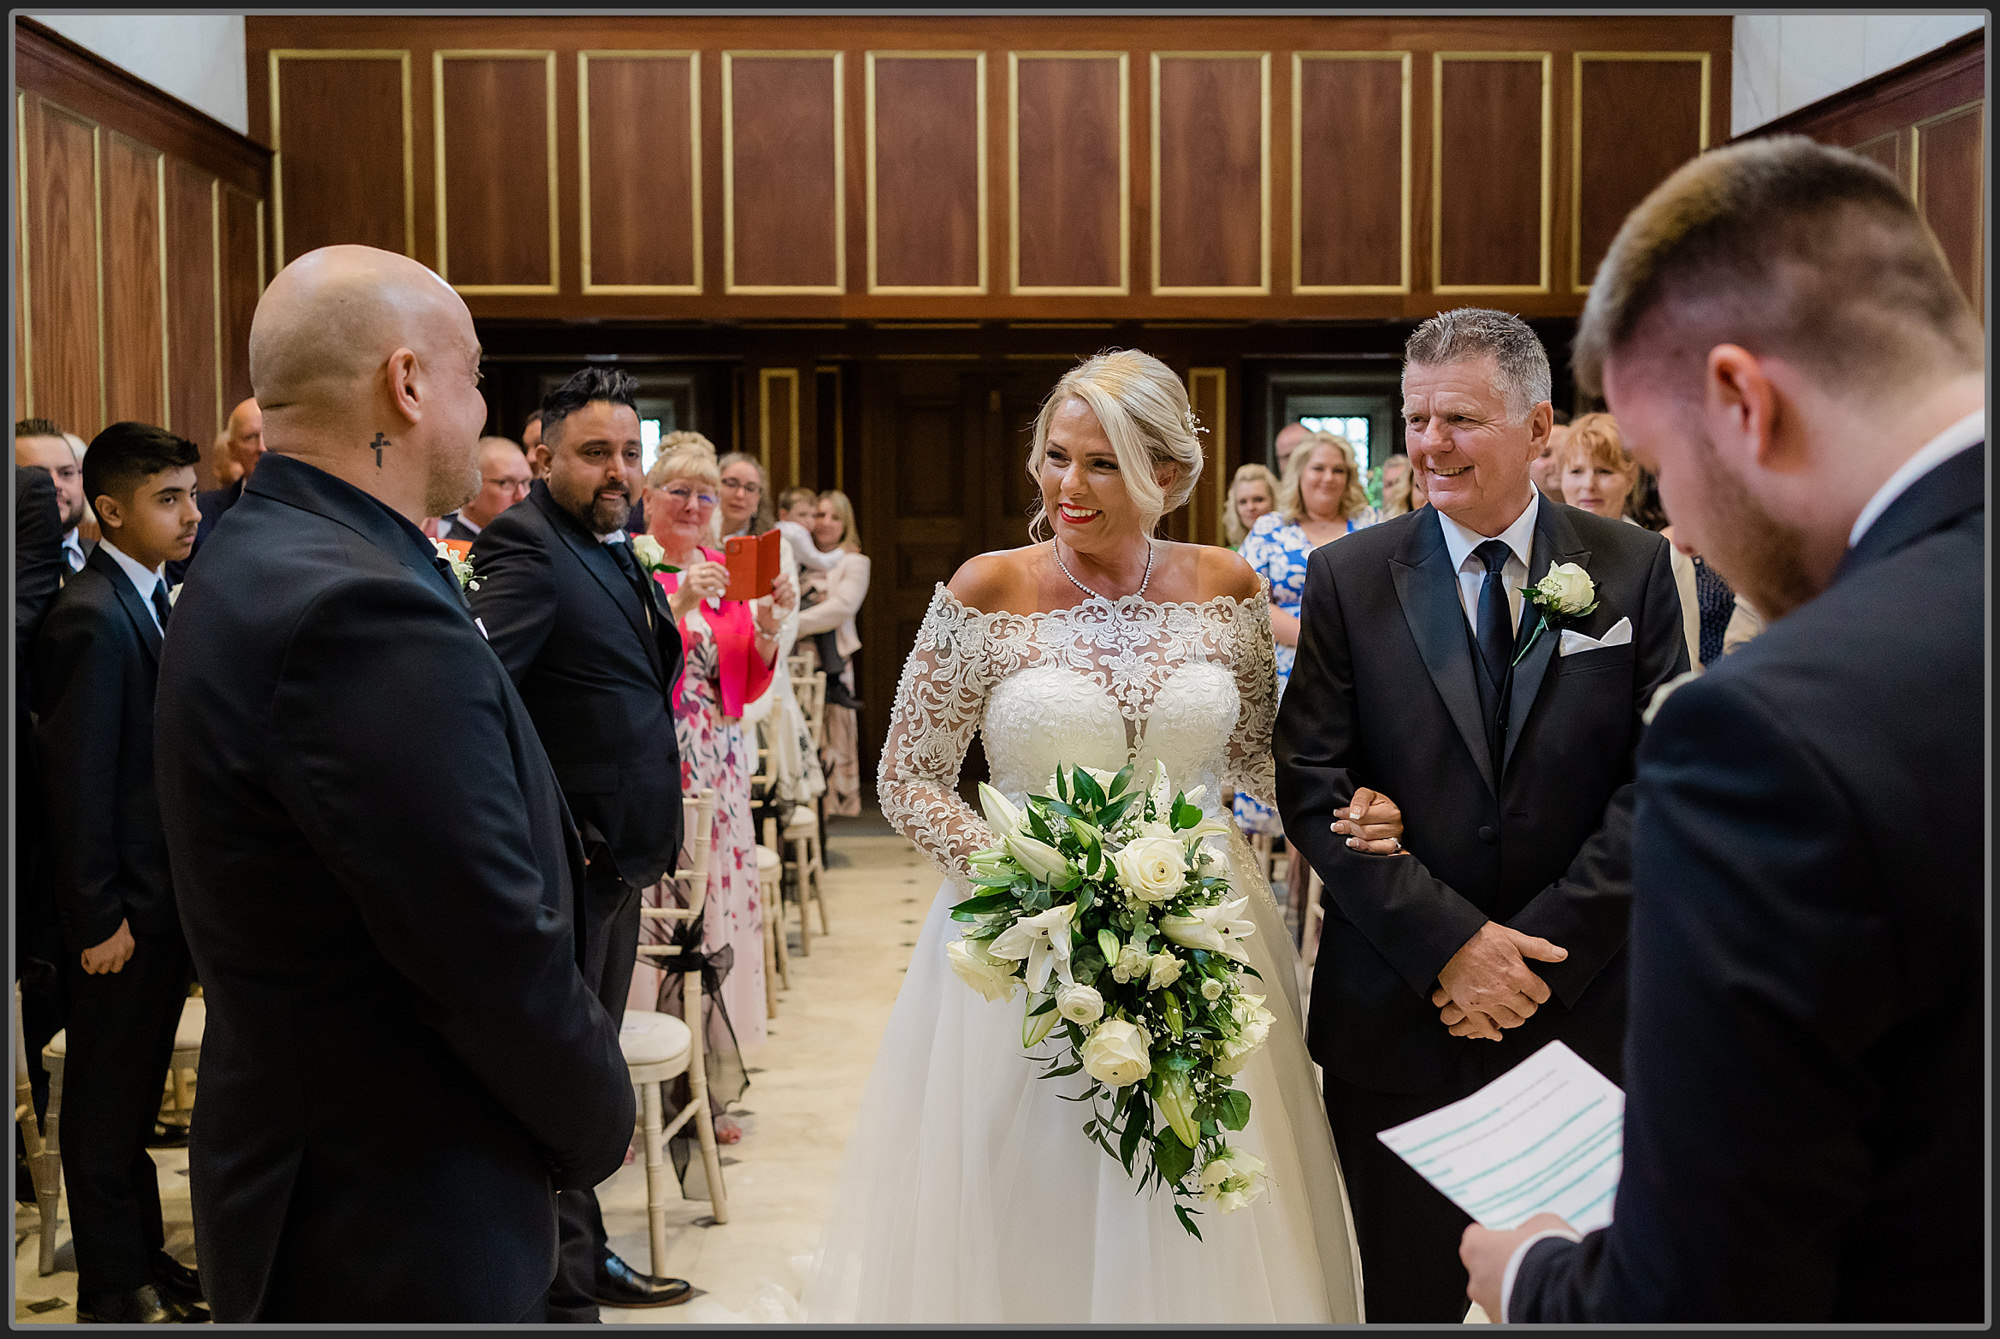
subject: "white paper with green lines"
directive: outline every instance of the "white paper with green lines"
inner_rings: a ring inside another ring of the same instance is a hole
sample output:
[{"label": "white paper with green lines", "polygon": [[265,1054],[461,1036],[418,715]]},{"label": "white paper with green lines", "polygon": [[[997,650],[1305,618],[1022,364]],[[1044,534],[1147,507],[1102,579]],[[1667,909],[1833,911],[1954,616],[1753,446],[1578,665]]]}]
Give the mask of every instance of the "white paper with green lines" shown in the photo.
[{"label": "white paper with green lines", "polygon": [[1554,1212],[1584,1233],[1609,1223],[1622,1163],[1623,1091],[1559,1041],[1552,1042],[1469,1097],[1378,1134],[1381,1141],[1479,1223],[1504,1231],[1541,1212]]}]

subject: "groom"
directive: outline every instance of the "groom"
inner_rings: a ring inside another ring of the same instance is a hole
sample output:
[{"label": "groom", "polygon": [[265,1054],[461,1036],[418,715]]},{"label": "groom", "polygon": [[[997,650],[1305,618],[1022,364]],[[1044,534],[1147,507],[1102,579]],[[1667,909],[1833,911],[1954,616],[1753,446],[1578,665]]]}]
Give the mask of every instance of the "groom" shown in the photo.
[{"label": "groom", "polygon": [[[1424,321],[1407,342],[1403,387],[1407,447],[1431,506],[1319,548],[1309,559],[1297,660],[1275,727],[1278,795],[1286,831],[1324,881],[1324,919],[1308,1025],[1353,1209],[1370,1322],[1456,1322],[1467,1309],[1456,1245],[1468,1218],[1378,1141],[1376,1133],[1464,1096],[1557,1038],[1616,1081],[1623,1033],[1632,781],[1642,713],[1658,687],[1688,667],[1667,543],[1655,533],[1544,500],[1528,472],[1552,425],[1549,363],[1538,338],[1517,316],[1463,308]],[[1331,831],[1365,789],[1387,793],[1405,813],[1404,851],[1384,857],[1354,850]],[[1589,590],[1546,611],[1529,596],[1558,563],[1580,568]]]}]

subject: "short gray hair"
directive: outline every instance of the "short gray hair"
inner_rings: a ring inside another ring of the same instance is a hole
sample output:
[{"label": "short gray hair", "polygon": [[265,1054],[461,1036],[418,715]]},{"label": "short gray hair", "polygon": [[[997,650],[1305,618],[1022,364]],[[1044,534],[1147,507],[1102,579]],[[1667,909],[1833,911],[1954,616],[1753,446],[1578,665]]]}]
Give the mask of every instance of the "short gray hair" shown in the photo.
[{"label": "short gray hair", "polygon": [[1539,338],[1519,316],[1491,309],[1462,308],[1441,312],[1420,324],[1405,344],[1405,364],[1438,367],[1492,355],[1497,365],[1499,386],[1505,398],[1509,416],[1515,423],[1525,419],[1537,403],[1552,400],[1552,378],[1548,356]]}]

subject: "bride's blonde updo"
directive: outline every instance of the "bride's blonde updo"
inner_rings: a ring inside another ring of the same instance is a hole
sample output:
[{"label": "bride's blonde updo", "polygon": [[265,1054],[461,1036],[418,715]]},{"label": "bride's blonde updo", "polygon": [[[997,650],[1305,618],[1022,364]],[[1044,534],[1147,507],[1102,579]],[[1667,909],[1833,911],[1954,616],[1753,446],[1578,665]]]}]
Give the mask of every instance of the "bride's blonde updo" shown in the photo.
[{"label": "bride's blonde updo", "polygon": [[[1127,492],[1145,519],[1149,533],[1161,517],[1186,504],[1201,473],[1205,461],[1186,391],[1180,379],[1159,360],[1138,350],[1110,350],[1087,359],[1066,373],[1050,392],[1036,417],[1027,468],[1038,489],[1030,524],[1030,538],[1042,538],[1048,519],[1039,492],[1040,472],[1047,454],[1049,429],[1055,415],[1070,398],[1081,399],[1093,413],[1113,448]],[[1155,477],[1163,466],[1172,472],[1164,487]]]}]

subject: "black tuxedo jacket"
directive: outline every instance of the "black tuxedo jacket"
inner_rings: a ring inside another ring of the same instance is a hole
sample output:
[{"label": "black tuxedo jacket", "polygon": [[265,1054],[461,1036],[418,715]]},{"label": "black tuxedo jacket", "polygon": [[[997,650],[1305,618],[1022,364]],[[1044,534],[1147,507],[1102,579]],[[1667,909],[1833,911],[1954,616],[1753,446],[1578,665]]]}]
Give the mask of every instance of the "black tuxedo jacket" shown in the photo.
[{"label": "black tuxedo jacket", "polygon": [[[1313,1054],[1329,1073],[1359,1087],[1382,1092],[1429,1092],[1469,1054],[1482,1073],[1497,1073],[1557,1036],[1615,1078],[1624,1021],[1624,960],[1629,900],[1628,837],[1634,757],[1643,712],[1659,685],[1688,667],[1667,542],[1655,533],[1543,500],[1535,527],[1528,578],[1537,582],[1555,562],[1578,563],[1596,583],[1597,609],[1562,625],[1599,639],[1623,617],[1632,621],[1632,643],[1560,656],[1558,628],[1544,629],[1513,668],[1504,756],[1489,756],[1470,635],[1438,516],[1430,508],[1339,538],[1309,558],[1298,653],[1274,729],[1278,795],[1286,833],[1325,881],[1323,926],[1308,1021]],[[1530,1020],[1497,1043],[1449,1036],[1429,998],[1446,961],[1489,919],[1567,948],[1562,964],[1531,963],[1554,993]],[[1351,851],[1329,825],[1361,785],[1387,793],[1403,810],[1405,855],[1382,857]],[[1533,610],[1524,605],[1520,637],[1533,628]]]},{"label": "black tuxedo jacket", "polygon": [[37,637],[34,652],[37,775],[57,801],[46,806],[45,874],[67,949],[74,955],[111,937],[125,920],[136,937],[179,936],[177,911],[154,779],[153,754],[154,700],[162,638],[149,607],[107,549],[99,545],[59,592]]},{"label": "black tuxedo jacket", "polygon": [[1511,1319],[1560,1322],[1979,1323],[1986,1312],[1987,1108],[1985,678],[1985,447],[1948,459],[1897,499],[1850,550],[1830,589],[1669,697],[1640,749],[1624,1161],[1613,1225],[1577,1244],[1552,1240],[1530,1250],[1514,1283]]},{"label": "black tuxedo jacket", "polygon": [[34,639],[68,571],[61,550],[60,508],[51,475],[37,467],[15,466],[15,689],[13,749],[16,768],[16,827],[15,872],[19,893],[16,924],[22,945],[17,957],[55,959],[59,937],[45,882],[40,877],[42,840],[40,788],[33,763],[31,703],[33,699],[31,664]]},{"label": "black tuxedo jacket", "polygon": [[639,593],[597,537],[561,509],[538,479],[525,500],[504,512],[474,540],[471,558],[479,586],[469,597],[494,649],[519,688],[587,842],[603,842],[622,880],[636,886],[649,885],[674,868],[681,842],[681,774],[670,693],[683,665],[680,635],[656,582],[645,583],[654,614],[650,628]]},{"label": "black tuxedo jacket", "polygon": [[209,1008],[190,1167],[197,1242],[207,1294],[219,1321],[516,1321],[556,1272],[556,1188],[592,1186],[618,1169],[633,1126],[635,1103],[614,1027],[579,972],[571,909],[582,857],[552,772],[521,700],[420,531],[367,494],[307,464],[270,453],[177,600],[161,663],[157,728],[159,785],[184,927]]},{"label": "black tuxedo jacket", "polygon": [[475,541],[479,532],[463,524],[457,512],[441,519],[440,537],[447,539],[469,542]]}]

